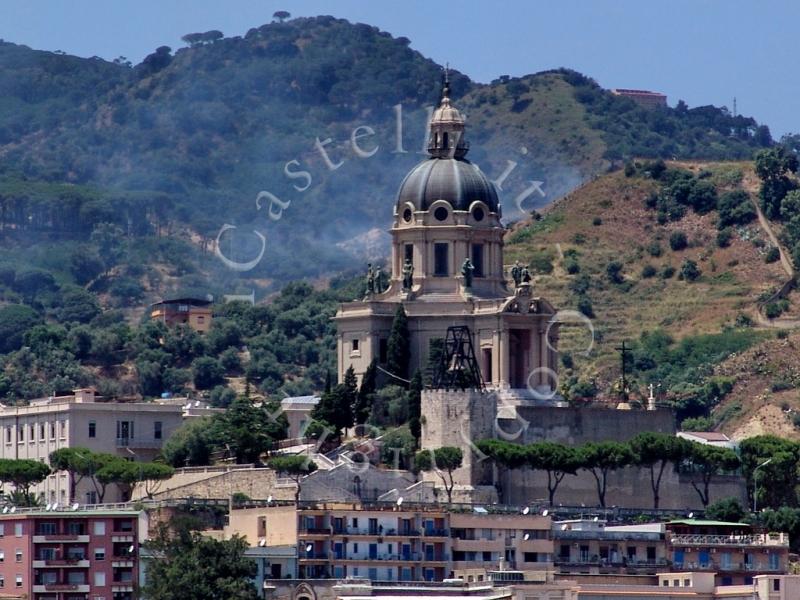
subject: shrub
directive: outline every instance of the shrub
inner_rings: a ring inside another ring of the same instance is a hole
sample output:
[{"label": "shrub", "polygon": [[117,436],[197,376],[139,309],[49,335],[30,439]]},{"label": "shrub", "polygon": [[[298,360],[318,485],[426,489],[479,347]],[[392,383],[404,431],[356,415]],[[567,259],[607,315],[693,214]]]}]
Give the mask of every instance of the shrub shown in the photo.
[{"label": "shrub", "polygon": [[192,364],[192,369],[194,377],[194,384],[197,389],[209,389],[224,382],[225,369],[219,361],[211,357],[204,356],[194,360]]},{"label": "shrub", "polygon": [[744,328],[748,328],[753,326],[753,321],[750,316],[743,313],[739,313],[736,318],[735,323],[736,327]]},{"label": "shrub", "polygon": [[623,283],[624,279],[622,272],[623,265],[618,261],[613,261],[607,265],[606,272],[608,278],[610,282],[617,284]]},{"label": "shrub", "polygon": [[662,249],[660,243],[655,241],[648,245],[647,251],[650,255],[654,257],[659,257],[662,253]]},{"label": "shrub", "polygon": [[688,247],[688,242],[687,237],[685,233],[681,231],[674,231],[670,236],[669,242],[670,246],[673,251],[679,251],[684,249]]},{"label": "shrub", "polygon": [[648,264],[643,267],[641,274],[642,278],[651,278],[655,276],[657,272],[656,268],[652,265]]},{"label": "shrub", "polygon": [[770,263],[774,263],[780,259],[780,253],[778,248],[774,246],[770,246],[765,255],[765,262],[769,264]]},{"label": "shrub", "polygon": [[573,258],[567,258],[564,263],[565,269],[569,274],[576,274],[580,272],[580,266],[578,262]]},{"label": "shrub", "polygon": [[590,298],[586,296],[579,296],[577,303],[577,310],[586,316],[592,318],[595,316]]},{"label": "shrub", "polygon": [[661,279],[669,279],[673,277],[675,273],[676,269],[669,265],[665,265],[660,274]]},{"label": "shrub", "polygon": [[772,392],[778,392],[788,390],[794,387],[790,381],[780,378],[782,379],[777,379],[772,381],[770,388]]},{"label": "shrub", "polygon": [[701,272],[696,262],[692,260],[686,259],[683,263],[681,267],[680,278],[689,282],[695,281],[701,274]]},{"label": "shrub", "polygon": [[729,226],[736,225],[743,225],[752,221],[757,217],[756,212],[748,194],[742,190],[735,190],[721,195],[718,201],[718,209],[719,215],[718,224],[718,228],[722,229]]},{"label": "shrub", "polygon": [[683,431],[695,431],[704,432],[713,430],[714,423],[712,419],[708,417],[694,417],[685,419],[681,422],[680,429]]},{"label": "shrub", "polygon": [[769,319],[774,319],[780,316],[782,312],[780,305],[776,303],[768,303],[764,308],[764,312],[765,316]]},{"label": "shrub", "polygon": [[577,245],[581,245],[585,243],[586,241],[586,236],[581,233],[577,233],[573,235],[572,241]]},{"label": "shrub", "polygon": [[572,369],[574,366],[574,360],[571,354],[566,352],[561,355],[561,361],[564,368],[568,369]]},{"label": "shrub", "polygon": [[602,225],[602,219],[599,217],[594,217],[592,221],[592,225],[594,226],[598,226]]},{"label": "shrub", "polygon": [[716,239],[717,247],[724,248],[729,246],[731,242],[733,235],[733,231],[731,227],[726,227],[718,232]]}]

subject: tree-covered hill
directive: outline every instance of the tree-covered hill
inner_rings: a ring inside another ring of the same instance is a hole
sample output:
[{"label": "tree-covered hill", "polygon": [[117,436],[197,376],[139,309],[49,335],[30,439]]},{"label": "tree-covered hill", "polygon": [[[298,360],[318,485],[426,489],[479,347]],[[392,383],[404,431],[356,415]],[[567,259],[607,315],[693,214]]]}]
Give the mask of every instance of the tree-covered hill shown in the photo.
[{"label": "tree-covered hill", "polygon": [[[103,254],[95,228],[122,232],[126,251],[107,275],[122,275],[142,287],[137,293],[145,298],[201,286],[204,278],[212,294],[269,287],[272,280],[329,273],[359,262],[357,257],[333,245],[389,224],[394,193],[404,173],[422,157],[427,109],[437,101],[442,68],[412,49],[408,39],[393,37],[370,26],[327,16],[273,23],[249,30],[244,36],[223,38],[216,32],[188,37],[191,46],[174,51],[162,46],[137,65],[42,52],[9,43],[0,44],[0,192],[3,244],[15,257],[25,253],[37,267],[54,268],[34,258],[55,252],[63,257],[75,251]],[[589,78],[569,70],[556,70],[514,79],[502,76],[487,86],[451,72],[453,95],[468,116],[473,159],[494,179],[517,162],[501,185],[506,215],[511,218],[559,196],[625,157],[749,158],[754,149],[771,143],[768,130],[752,120],[712,107],[648,110],[602,89]],[[224,224],[236,225],[221,238],[223,254],[238,263],[256,256],[261,243],[253,228],[267,241],[264,255],[253,269],[232,272],[208,251]],[[55,276],[68,280],[75,275],[61,265]],[[124,273],[130,255],[137,264],[133,274]],[[539,180],[543,195],[530,185]]]}]

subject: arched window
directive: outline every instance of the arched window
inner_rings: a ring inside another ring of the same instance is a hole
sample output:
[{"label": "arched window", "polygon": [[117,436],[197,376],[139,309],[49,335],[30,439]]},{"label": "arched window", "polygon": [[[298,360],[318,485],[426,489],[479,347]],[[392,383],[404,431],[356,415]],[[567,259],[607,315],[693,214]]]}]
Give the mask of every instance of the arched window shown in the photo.
[{"label": "arched window", "polygon": [[443,142],[442,147],[445,149],[449,148],[448,139],[448,134],[449,133],[445,132],[443,134]]}]

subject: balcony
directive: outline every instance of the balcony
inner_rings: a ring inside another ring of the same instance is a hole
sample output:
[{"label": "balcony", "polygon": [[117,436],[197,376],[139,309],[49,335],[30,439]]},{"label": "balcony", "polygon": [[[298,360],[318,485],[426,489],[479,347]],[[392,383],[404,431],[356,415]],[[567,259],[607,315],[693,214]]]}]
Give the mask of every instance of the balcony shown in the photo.
[{"label": "balcony", "polygon": [[450,531],[447,529],[441,529],[431,528],[423,530],[423,535],[426,537],[435,537],[450,538]]},{"label": "balcony", "polygon": [[674,546],[725,546],[748,547],[789,547],[789,539],[788,534],[780,533],[772,534],[738,535],[716,535],[694,534],[674,534],[668,535],[669,542]]},{"label": "balcony", "polygon": [[85,559],[36,559],[32,561],[33,568],[58,567],[64,567],[87,568],[90,566],[90,560],[83,558]]},{"label": "balcony", "polygon": [[735,572],[740,573],[744,572],[751,573],[782,573],[786,568],[780,564],[772,565],[765,563],[725,562],[707,561],[709,562],[691,562],[675,563],[672,565],[674,570],[686,569],[685,570],[728,572]]},{"label": "balcony", "polygon": [[299,531],[299,536],[308,536],[331,535],[331,529],[326,527],[307,527],[309,528],[304,528]]},{"label": "balcony", "polygon": [[42,534],[33,536],[33,543],[54,543],[65,542],[88,543],[90,539],[90,535],[80,534]]},{"label": "balcony", "polygon": [[310,561],[329,560],[329,553],[325,552],[307,552],[298,558],[302,561]]},{"label": "balcony", "polygon": [[35,593],[62,592],[89,593],[90,589],[89,584],[55,583],[51,583],[47,584],[34,584],[31,590]]}]

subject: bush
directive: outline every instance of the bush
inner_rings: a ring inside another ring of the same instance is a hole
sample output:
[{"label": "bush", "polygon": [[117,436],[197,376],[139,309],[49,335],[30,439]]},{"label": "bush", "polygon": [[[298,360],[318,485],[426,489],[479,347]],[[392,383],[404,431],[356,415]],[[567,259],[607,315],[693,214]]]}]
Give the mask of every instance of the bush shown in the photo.
[{"label": "bush", "polygon": [[737,190],[722,194],[718,201],[718,207],[719,217],[717,225],[719,229],[735,225],[743,225],[751,222],[757,217],[756,212],[748,194],[742,190]]},{"label": "bush", "polygon": [[682,420],[680,427],[681,431],[692,431],[703,432],[712,431],[714,424],[712,419],[708,417],[695,417]]},{"label": "bush", "polygon": [[685,233],[681,231],[674,231],[670,236],[669,242],[670,246],[673,251],[679,251],[684,249],[688,247],[688,242],[687,237]]},{"label": "bush", "polygon": [[707,519],[735,523],[742,522],[748,513],[737,498],[726,498],[710,504],[706,507],[704,517]]},{"label": "bush", "polygon": [[660,243],[655,241],[648,245],[647,251],[650,255],[654,257],[659,257],[662,253],[662,249]]},{"label": "bush", "polygon": [[753,321],[750,316],[743,313],[739,313],[736,318],[735,322],[735,326],[741,328],[748,328],[753,326]]},{"label": "bush", "polygon": [[567,352],[561,353],[561,361],[564,368],[568,369],[572,369],[574,366],[574,360],[571,354]]},{"label": "bush", "polygon": [[595,316],[591,300],[586,296],[579,296],[577,303],[577,310],[586,316],[592,318]]},{"label": "bush", "polygon": [[606,274],[610,282],[617,284],[623,283],[624,279],[622,272],[623,265],[618,261],[613,261],[608,264],[606,270]]},{"label": "bush", "polygon": [[602,219],[599,217],[594,217],[592,221],[592,225],[594,226],[598,226],[602,225]]},{"label": "bush", "polygon": [[780,316],[783,311],[778,303],[768,303],[764,308],[764,312],[765,316],[769,319],[774,319]]},{"label": "bush", "polygon": [[686,281],[691,282],[695,281],[701,274],[701,272],[696,262],[692,260],[687,259],[683,262],[680,273],[680,278]]},{"label": "bush", "polygon": [[729,246],[731,242],[733,235],[733,231],[731,227],[726,227],[718,232],[716,239],[717,247],[724,248]]},{"label": "bush", "polygon": [[651,278],[655,276],[657,272],[656,268],[652,265],[648,264],[643,267],[641,274],[642,278]]},{"label": "bush", "polygon": [[673,277],[675,273],[676,269],[669,265],[665,265],[660,274],[661,279],[669,279]]},{"label": "bush", "polygon": [[572,258],[567,258],[564,262],[565,270],[570,274],[576,274],[580,272],[580,266],[576,259]]},{"label": "bush", "polygon": [[765,255],[765,262],[769,264],[770,263],[774,263],[780,259],[780,253],[778,247],[770,246]]}]

